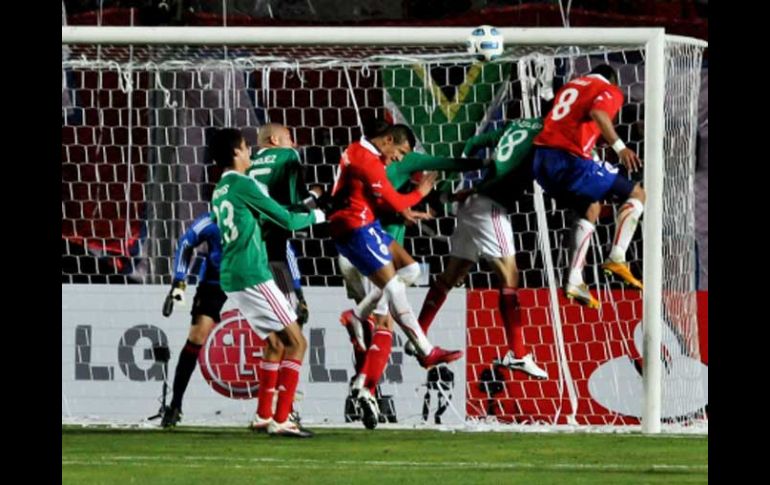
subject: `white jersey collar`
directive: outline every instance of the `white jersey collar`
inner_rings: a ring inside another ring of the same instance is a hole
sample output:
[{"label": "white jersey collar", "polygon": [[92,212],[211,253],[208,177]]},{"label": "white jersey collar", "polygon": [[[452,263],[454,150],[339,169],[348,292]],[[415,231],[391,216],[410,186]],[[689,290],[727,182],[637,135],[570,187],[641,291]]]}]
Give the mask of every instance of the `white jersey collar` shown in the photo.
[{"label": "white jersey collar", "polygon": [[368,150],[379,157],[379,156],[383,155],[382,154],[379,149],[370,142],[366,137],[362,136],[360,140],[361,145]]},{"label": "white jersey collar", "polygon": [[605,82],[605,83],[610,84],[610,83],[605,77],[600,74],[594,73],[596,74],[590,74],[585,77],[591,77],[599,79]]}]

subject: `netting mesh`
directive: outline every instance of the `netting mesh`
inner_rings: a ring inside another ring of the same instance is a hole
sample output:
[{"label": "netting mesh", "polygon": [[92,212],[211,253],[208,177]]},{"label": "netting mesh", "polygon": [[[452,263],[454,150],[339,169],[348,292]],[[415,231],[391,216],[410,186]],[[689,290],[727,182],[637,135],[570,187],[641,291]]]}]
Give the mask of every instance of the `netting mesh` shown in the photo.
[{"label": "netting mesh", "polygon": [[[253,145],[258,127],[268,121],[290,126],[306,166],[306,182],[331,186],[342,149],[360,137],[360,119],[386,113],[414,127],[422,150],[432,154],[459,156],[467,137],[521,116],[548,111],[548,101],[539,96],[604,61],[617,68],[626,101],[617,121],[618,135],[644,159],[644,57],[642,48],[547,46],[510,49],[502,60],[481,64],[453,47],[231,47],[73,46],[63,53],[62,122],[62,283],[169,284],[175,241],[193,219],[205,211],[218,173],[208,161],[205,145],[209,129],[225,126],[239,126]],[[556,281],[548,281],[538,234],[539,225],[531,192],[520,199],[511,215],[525,311],[525,339],[554,380],[539,382],[505,378],[488,364],[505,352],[503,331],[498,321],[494,276],[482,261],[468,277],[467,416],[513,422],[637,423],[641,404],[624,397],[639,386],[641,295],[601,278],[597,269],[610,247],[616,207],[604,206],[586,268],[586,283],[601,290],[602,309],[597,312],[548,297],[548,287],[561,286],[569,264],[568,237],[575,216],[546,197],[544,215]],[[673,365],[690,365],[698,356],[694,287],[693,166],[700,48],[668,43],[667,64],[664,213],[664,351],[669,376]],[[451,206],[433,202],[437,218],[408,229],[405,248],[418,260],[429,264],[431,275],[443,271],[455,222]],[[323,224],[294,235],[304,285],[341,286],[334,246]],[[688,394],[702,392],[700,367],[694,365],[675,376],[682,381],[663,388],[685,402]],[[637,232],[627,254],[633,273],[642,275],[641,231]],[[445,180],[443,191],[473,184],[481,172]],[[594,379],[598,363],[614,360],[625,362]],[[613,163],[617,158],[612,150],[600,145],[597,156]],[[554,335],[552,308],[561,317],[563,336]],[[596,406],[596,385],[612,397]],[[692,415],[691,405],[670,414],[676,419]]]}]

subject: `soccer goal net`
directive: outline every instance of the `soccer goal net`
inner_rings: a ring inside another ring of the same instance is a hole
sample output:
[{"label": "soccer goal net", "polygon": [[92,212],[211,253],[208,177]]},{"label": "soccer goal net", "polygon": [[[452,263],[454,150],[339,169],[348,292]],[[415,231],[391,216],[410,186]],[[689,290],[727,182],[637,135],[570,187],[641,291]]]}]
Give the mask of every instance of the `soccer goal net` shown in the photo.
[{"label": "soccer goal net", "polygon": [[[63,27],[62,86],[62,421],[136,421],[138,414],[152,414],[163,380],[172,378],[175,355],[185,340],[190,318],[182,311],[164,320],[159,309],[172,277],[175,244],[192,220],[209,210],[210,195],[219,175],[207,157],[206,143],[212,128],[239,127],[253,146],[259,127],[269,122],[290,127],[306,168],[305,181],[331,187],[342,150],[361,136],[363,121],[376,115],[412,126],[421,152],[458,158],[468,137],[501,127],[509,119],[546,115],[556,89],[602,62],[615,66],[626,101],[616,121],[618,135],[645,160],[644,172],[633,176],[644,183],[649,199],[641,225],[627,253],[633,273],[644,276],[645,294],[608,280],[600,271],[614,232],[615,206],[604,204],[586,266],[586,281],[602,303],[596,311],[566,300],[561,293],[569,262],[569,232],[575,216],[535,187],[517,201],[511,217],[521,279],[525,342],[550,375],[539,382],[491,364],[505,353],[505,335],[498,310],[495,276],[484,261],[477,265],[460,288],[454,290],[430,331],[438,344],[466,351],[463,360],[430,374],[402,352],[403,337],[397,339],[381,388],[393,401],[393,420],[401,423],[438,422],[477,426],[639,425],[645,415],[655,422],[687,429],[707,424],[708,370],[701,360],[695,295],[694,166],[702,42],[664,35],[658,29],[501,29],[507,42],[503,57],[483,63],[465,52],[466,29],[217,29],[213,28],[139,29]],[[352,373],[351,347],[337,317],[348,307],[333,243],[322,224],[294,234],[293,242],[310,306],[309,349],[303,368],[300,407],[308,422],[340,423],[356,418],[345,413],[347,386]],[[194,422],[247,421],[255,402],[227,397],[251,397],[261,346],[237,318],[229,318],[207,344],[203,379],[195,376],[184,412]],[[405,248],[433,277],[444,270],[455,220],[453,206],[436,201],[431,204],[438,217],[407,229]],[[483,172],[444,176],[437,190],[449,191],[474,185]],[[419,311],[426,289],[409,289],[415,311]],[[599,144],[597,158],[616,163],[614,151]],[[157,347],[171,347],[171,362],[157,358]]]}]

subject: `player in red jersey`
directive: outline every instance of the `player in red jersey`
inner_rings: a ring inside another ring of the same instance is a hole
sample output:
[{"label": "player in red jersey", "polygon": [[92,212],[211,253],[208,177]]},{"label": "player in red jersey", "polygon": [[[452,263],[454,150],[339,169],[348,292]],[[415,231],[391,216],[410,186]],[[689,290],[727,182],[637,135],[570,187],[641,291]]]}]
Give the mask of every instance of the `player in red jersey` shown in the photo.
[{"label": "player in red jersey", "polygon": [[617,85],[618,81],[617,72],[608,65],[599,65],[589,75],[568,81],[557,93],[554,105],[545,120],[543,130],[535,139],[536,150],[533,170],[536,179],[546,192],[558,201],[577,211],[582,217],[572,228],[572,251],[568,281],[565,288],[566,295],[592,308],[598,308],[599,303],[591,294],[583,280],[583,269],[590,240],[600,213],[600,201],[610,197],[625,201],[618,212],[615,233],[609,258],[602,266],[605,272],[616,275],[628,284],[642,289],[642,284],[631,272],[625,260],[625,255],[643,210],[645,192],[639,183],[633,183],[618,173],[618,168],[606,162],[592,160],[591,153],[600,134],[616,152],[621,162],[630,173],[642,167],[642,162],[634,151],[625,146],[613,127],[613,121],[624,102],[623,94]]},{"label": "player in red jersey", "polygon": [[[392,253],[401,247],[384,231],[374,214],[389,211],[401,213],[405,218],[413,220],[415,216],[409,209],[431,191],[436,178],[435,173],[424,176],[415,190],[407,194],[400,194],[386,177],[385,164],[389,162],[397,163],[415,144],[414,133],[405,125],[392,125],[369,139],[364,137],[348,146],[341,158],[337,180],[332,191],[332,197],[335,210],[329,218],[331,236],[340,254],[348,259],[362,274],[370,279],[388,300],[392,315],[419,353],[418,361],[425,367],[453,361],[463,356],[461,351],[448,351],[431,345],[421,328],[407,299],[405,283],[397,276]],[[386,324],[378,322],[362,368],[352,387],[362,408],[364,425],[370,429],[376,427],[379,412],[376,400],[371,391],[376,385],[385,369],[391,349],[392,335]],[[346,311],[342,318],[349,318]]]}]

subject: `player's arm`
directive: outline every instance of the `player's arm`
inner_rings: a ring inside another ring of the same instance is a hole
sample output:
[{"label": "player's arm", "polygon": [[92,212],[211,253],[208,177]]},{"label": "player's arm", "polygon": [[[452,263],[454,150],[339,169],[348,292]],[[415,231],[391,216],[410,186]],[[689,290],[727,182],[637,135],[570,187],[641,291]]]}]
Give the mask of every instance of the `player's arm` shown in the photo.
[{"label": "player's arm", "polygon": [[476,158],[455,158],[437,157],[416,152],[412,152],[404,156],[400,162],[394,162],[398,171],[405,172],[410,174],[419,171],[443,171],[458,172],[482,169],[484,165],[484,160]]},{"label": "player's arm", "polygon": [[[170,290],[164,302],[162,314],[167,317],[171,315],[174,304],[184,305],[184,294],[186,287],[186,279],[193,253],[195,248],[202,243],[201,232],[200,226],[205,223],[205,218],[198,218],[190,226],[182,236],[178,242],[174,258],[174,276]],[[206,227],[212,226],[216,227],[212,220]],[[210,219],[211,215],[207,214],[205,217]]]},{"label": "player's arm", "polygon": [[259,189],[257,185],[253,184],[246,190],[243,197],[246,205],[253,211],[264,216],[279,226],[287,230],[297,230],[325,221],[325,217],[322,211],[315,209],[309,213],[290,212]]},{"label": "player's arm", "polygon": [[595,100],[592,108],[589,113],[593,121],[595,121],[603,137],[612,147],[618,155],[620,160],[631,173],[642,167],[642,162],[636,153],[632,150],[626,147],[624,143],[617,134],[612,120],[619,109],[622,99],[618,100],[613,98],[617,96],[608,91],[603,91]]},{"label": "player's arm", "polygon": [[378,198],[378,205],[386,207],[395,212],[401,212],[411,207],[416,204],[432,190],[437,175],[423,177],[417,188],[407,194],[401,194],[395,189],[387,177],[384,166],[380,162],[371,164],[360,172],[364,181],[370,189],[374,196]]},{"label": "player's arm", "polygon": [[313,185],[309,190],[305,182],[304,169],[297,151],[293,148],[292,150],[295,155],[288,163],[290,191],[290,199],[292,204],[289,208],[293,210],[314,209],[318,207],[318,200],[324,193],[323,185]]},{"label": "player's arm", "polygon": [[472,137],[466,141],[463,151],[463,156],[468,156],[476,152],[482,148],[490,148],[495,147],[504,134],[505,127],[500,129]]},{"label": "player's arm", "polygon": [[174,282],[185,282],[194,249],[201,243],[198,233],[194,229],[196,225],[194,222],[187,230],[179,240],[176,248],[174,260]]}]

